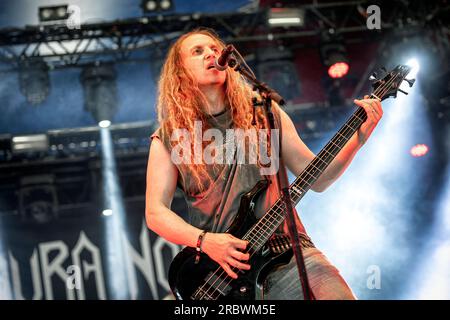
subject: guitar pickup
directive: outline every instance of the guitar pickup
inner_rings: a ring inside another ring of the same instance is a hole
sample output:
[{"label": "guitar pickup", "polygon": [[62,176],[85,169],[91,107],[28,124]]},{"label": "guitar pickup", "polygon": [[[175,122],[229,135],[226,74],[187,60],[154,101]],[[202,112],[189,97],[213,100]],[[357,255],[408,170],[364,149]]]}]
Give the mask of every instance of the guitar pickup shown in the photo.
[{"label": "guitar pickup", "polygon": [[270,250],[273,254],[280,254],[285,252],[291,248],[292,246],[290,240],[288,236],[284,234],[275,234],[270,238],[268,242],[268,246]]}]

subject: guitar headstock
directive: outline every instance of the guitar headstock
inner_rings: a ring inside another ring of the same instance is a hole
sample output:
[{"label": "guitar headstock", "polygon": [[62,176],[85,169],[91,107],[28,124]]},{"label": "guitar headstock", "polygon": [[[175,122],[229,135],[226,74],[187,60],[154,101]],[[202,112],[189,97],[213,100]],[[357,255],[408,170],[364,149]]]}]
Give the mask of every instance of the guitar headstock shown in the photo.
[{"label": "guitar headstock", "polygon": [[374,89],[373,96],[382,100],[387,98],[392,97],[396,98],[398,92],[409,94],[401,89],[400,90],[400,86],[404,80],[409,84],[410,88],[414,83],[416,79],[406,79],[406,77],[410,71],[411,71],[412,67],[407,65],[399,65],[389,72],[383,68],[381,69],[386,73],[382,79],[378,79],[374,72],[369,79],[373,81],[372,85]]}]

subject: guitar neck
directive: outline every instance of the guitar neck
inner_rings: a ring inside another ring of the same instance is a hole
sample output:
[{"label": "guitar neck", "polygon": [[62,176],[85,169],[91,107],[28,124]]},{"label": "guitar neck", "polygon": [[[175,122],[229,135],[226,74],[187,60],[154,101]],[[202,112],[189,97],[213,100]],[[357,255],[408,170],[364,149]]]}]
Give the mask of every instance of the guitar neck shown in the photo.
[{"label": "guitar neck", "polygon": [[[294,208],[304,195],[318,179],[329,165],[367,118],[367,115],[363,108],[359,107],[348,120],[325,146],[309,164],[290,186],[290,195]],[[283,201],[279,198],[276,202],[267,212],[247,233],[243,238],[249,241],[253,250],[257,251],[263,246],[284,220],[285,214]]]},{"label": "guitar neck", "polygon": [[[367,115],[363,108],[359,107],[348,120],[303,171],[290,186],[290,193],[294,206],[298,203],[304,195],[319,178],[326,169],[367,118]],[[276,202],[280,201],[281,205],[281,198]]]}]

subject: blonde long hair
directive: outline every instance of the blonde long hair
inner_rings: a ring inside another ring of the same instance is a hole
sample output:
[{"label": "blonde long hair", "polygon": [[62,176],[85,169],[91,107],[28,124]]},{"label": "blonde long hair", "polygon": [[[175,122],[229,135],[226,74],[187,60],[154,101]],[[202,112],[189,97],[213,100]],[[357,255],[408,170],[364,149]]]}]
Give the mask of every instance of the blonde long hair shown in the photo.
[{"label": "blonde long hair", "polygon": [[[165,133],[170,138],[174,130],[182,128],[194,133],[194,125],[195,121],[201,120],[203,130],[208,129],[207,115],[204,111],[208,101],[196,82],[194,76],[184,68],[180,51],[183,41],[190,36],[196,34],[201,34],[212,37],[223,50],[225,44],[213,30],[205,28],[198,28],[187,33],[178,38],[168,51],[167,57],[161,71],[159,82],[159,92],[156,109],[160,126]],[[239,73],[228,68],[226,71],[225,92],[226,105],[230,107],[234,128],[248,129],[252,128],[252,98],[255,94],[250,86]],[[211,179],[206,169],[206,164],[196,164],[192,160],[190,165],[185,167],[191,176],[196,180],[199,193],[205,190]],[[266,127],[265,117],[260,109],[256,111],[256,128]],[[193,158],[193,140],[190,152]]]}]

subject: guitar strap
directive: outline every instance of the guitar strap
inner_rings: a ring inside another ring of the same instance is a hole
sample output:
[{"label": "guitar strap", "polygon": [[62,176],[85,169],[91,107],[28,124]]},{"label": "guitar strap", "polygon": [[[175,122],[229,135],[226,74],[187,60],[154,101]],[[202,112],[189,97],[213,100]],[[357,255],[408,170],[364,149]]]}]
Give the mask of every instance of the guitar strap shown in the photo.
[{"label": "guitar strap", "polygon": [[[315,300],[315,297],[309,285],[309,282],[307,276],[307,272],[301,246],[300,238],[299,236],[295,239],[291,239],[292,244],[292,248],[294,251],[294,258],[296,258],[295,250],[297,246],[300,261],[296,260],[296,265],[299,269],[299,276],[304,278],[303,279],[299,278],[301,286],[303,284],[308,288],[302,288],[304,295],[309,295],[308,297],[304,297],[305,300]],[[278,117],[275,116],[279,131],[279,148],[278,152],[280,157],[282,156],[282,133],[281,116],[278,112]],[[284,171],[285,177],[288,177],[287,172],[285,167],[280,164],[278,169]],[[281,228],[285,224],[290,217],[286,217],[284,221],[280,226]],[[294,221],[291,221],[297,229],[297,224],[295,223],[295,219],[293,216],[292,218]],[[291,236],[291,232],[289,232],[289,236]],[[292,208],[294,213],[295,208]],[[287,180],[286,183],[290,183]],[[296,246],[297,242],[299,244]],[[280,197],[282,196],[280,193]]]}]

